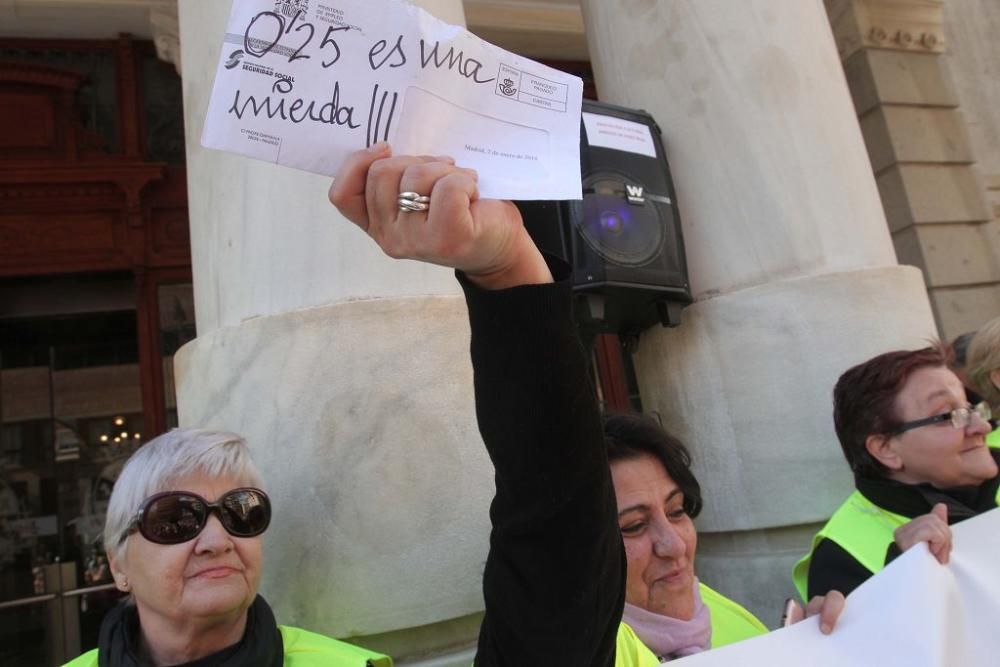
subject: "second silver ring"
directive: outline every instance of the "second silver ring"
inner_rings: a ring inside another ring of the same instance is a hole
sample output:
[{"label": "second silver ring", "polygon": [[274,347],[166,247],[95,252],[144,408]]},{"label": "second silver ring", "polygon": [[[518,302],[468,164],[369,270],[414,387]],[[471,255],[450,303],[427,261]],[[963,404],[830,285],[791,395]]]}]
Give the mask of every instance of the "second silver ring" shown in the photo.
[{"label": "second silver ring", "polygon": [[403,212],[417,212],[429,210],[430,196],[422,195],[416,192],[408,191],[399,194],[397,202],[399,210]]}]

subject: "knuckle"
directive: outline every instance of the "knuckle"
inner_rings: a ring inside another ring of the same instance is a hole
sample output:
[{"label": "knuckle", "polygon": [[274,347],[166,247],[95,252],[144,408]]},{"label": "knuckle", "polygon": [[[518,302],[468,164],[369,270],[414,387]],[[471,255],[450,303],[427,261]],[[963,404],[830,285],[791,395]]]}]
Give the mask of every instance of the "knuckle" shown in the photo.
[{"label": "knuckle", "polygon": [[369,168],[369,177],[382,178],[401,174],[404,169],[411,163],[411,159],[404,157],[391,157],[374,161]]},{"label": "knuckle", "polygon": [[413,250],[408,243],[401,239],[388,237],[381,246],[384,253],[392,259],[407,259],[415,257]]},{"label": "knuckle", "polygon": [[392,165],[390,164],[390,160],[380,160],[373,163],[368,170],[369,180],[382,177],[389,173],[392,169]]},{"label": "knuckle", "polygon": [[436,177],[440,171],[440,167],[432,163],[418,163],[408,167],[405,174],[408,178],[412,178],[419,181],[422,181]]},{"label": "knuckle", "polygon": [[435,191],[439,182],[447,177],[450,167],[441,163],[419,163],[407,167],[401,178],[401,189],[419,191],[420,194],[430,194]]},{"label": "knuckle", "polygon": [[462,172],[455,171],[448,174],[445,178],[447,183],[455,187],[457,187],[468,182],[469,178],[468,175]]}]

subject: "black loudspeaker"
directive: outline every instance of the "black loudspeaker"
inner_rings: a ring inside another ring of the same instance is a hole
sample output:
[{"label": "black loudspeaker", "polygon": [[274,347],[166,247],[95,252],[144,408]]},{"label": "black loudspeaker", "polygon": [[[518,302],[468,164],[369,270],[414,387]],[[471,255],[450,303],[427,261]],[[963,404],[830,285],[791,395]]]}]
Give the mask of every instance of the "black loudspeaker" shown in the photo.
[{"label": "black loudspeaker", "polygon": [[572,268],[573,289],[577,294],[577,313],[582,327],[594,333],[616,333],[632,336],[660,321],[666,327],[679,325],[681,307],[692,302],[679,216],[673,186],[658,126],[647,112],[584,100],[581,139],[582,201],[517,201],[528,231],[541,250],[564,259]]}]

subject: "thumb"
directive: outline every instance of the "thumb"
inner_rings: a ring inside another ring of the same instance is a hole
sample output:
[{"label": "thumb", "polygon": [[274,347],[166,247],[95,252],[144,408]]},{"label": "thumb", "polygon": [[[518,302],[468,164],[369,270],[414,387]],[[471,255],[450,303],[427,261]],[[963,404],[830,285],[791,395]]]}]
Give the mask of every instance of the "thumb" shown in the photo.
[{"label": "thumb", "polygon": [[932,514],[939,518],[947,525],[948,521],[948,512],[947,505],[943,503],[936,503],[932,510]]}]

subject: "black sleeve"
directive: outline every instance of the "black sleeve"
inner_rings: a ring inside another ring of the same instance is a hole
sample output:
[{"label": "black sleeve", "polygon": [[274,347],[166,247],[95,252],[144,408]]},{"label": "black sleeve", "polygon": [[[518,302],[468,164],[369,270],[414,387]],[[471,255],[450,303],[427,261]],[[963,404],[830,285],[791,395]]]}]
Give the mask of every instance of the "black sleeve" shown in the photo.
[{"label": "black sleeve", "polygon": [[471,346],[478,425],[495,469],[496,494],[490,509],[492,529],[483,585],[486,611],[479,637],[476,667],[521,667],[562,665],[608,667],[614,664],[616,635],[624,603],[625,562],[596,398],[572,319],[570,286],[566,283],[521,287],[497,291],[479,290],[459,276],[466,294],[472,331]]},{"label": "black sleeve", "polygon": [[832,590],[837,590],[846,596],[873,574],[840,546],[829,539],[823,539],[815,549],[810,563],[807,586],[808,600],[818,595],[824,595]]}]

